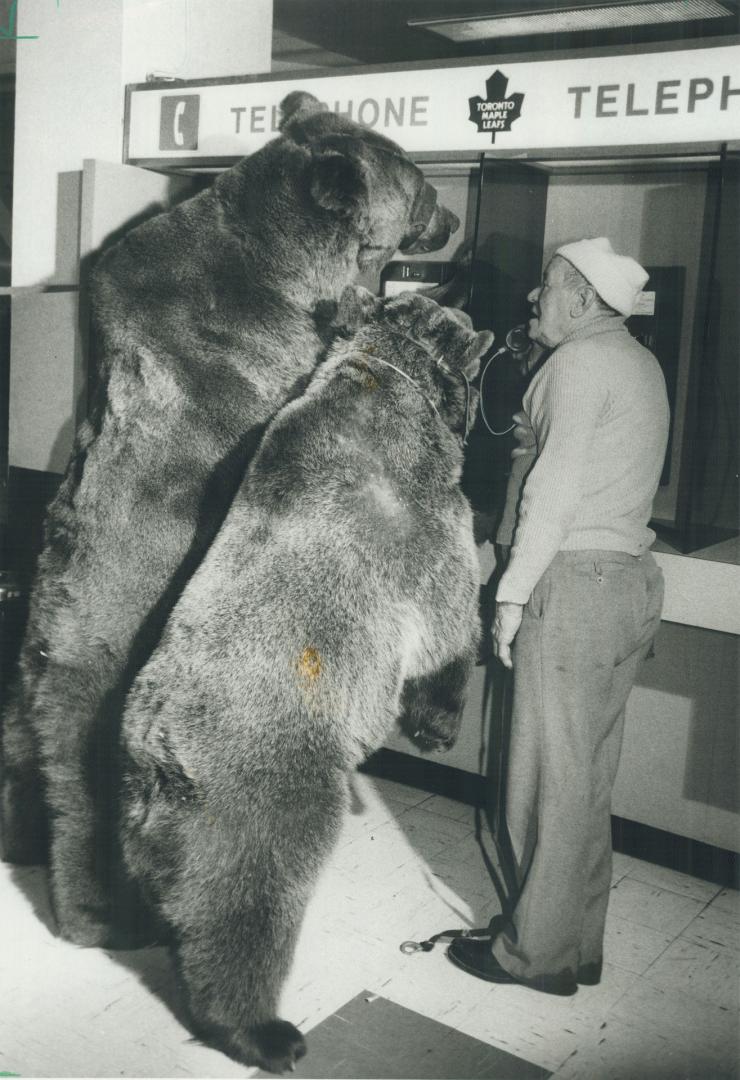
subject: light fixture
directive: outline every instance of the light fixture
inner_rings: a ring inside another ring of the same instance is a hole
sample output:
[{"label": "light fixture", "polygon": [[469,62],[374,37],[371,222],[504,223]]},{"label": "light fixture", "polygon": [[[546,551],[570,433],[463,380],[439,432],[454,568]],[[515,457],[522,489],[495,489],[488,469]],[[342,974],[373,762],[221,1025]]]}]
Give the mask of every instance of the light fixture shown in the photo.
[{"label": "light fixture", "polygon": [[604,30],[728,17],[735,11],[717,0],[632,0],[628,2],[597,4],[587,6],[501,14],[446,17],[408,20],[408,26],[424,28],[456,42],[461,43],[499,38],[541,34],[569,33],[590,30]]}]

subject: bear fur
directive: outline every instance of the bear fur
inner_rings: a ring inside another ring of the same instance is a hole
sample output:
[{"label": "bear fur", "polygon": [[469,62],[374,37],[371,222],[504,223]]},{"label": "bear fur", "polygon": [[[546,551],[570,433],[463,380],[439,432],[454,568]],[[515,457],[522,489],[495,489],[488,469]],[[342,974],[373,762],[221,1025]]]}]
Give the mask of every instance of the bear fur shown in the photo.
[{"label": "bear fur", "polygon": [[144,887],[168,928],[194,1031],[239,1060],[278,1072],[289,1067],[305,1046],[297,1029],[274,1014],[312,884],[341,824],[351,771],[384,742],[396,719],[424,747],[448,747],[456,738],[468,676],[478,651],[478,569],[470,509],[459,487],[471,379],[493,335],[471,331],[468,318],[413,293],[380,302],[363,290],[354,311],[366,309],[367,322],[350,339],[337,342],[302,397],[286,406],[270,425],[216,539],[173,610],[160,643],[134,682],[122,723],[126,760],[123,847],[129,871]]},{"label": "bear fur", "polygon": [[[117,808],[111,799],[122,702],[136,672],[151,653],[175,601],[216,534],[266,425],[287,400],[302,392],[327,343],[316,318],[324,305],[334,309],[344,287],[363,269],[385,262],[397,247],[420,252],[442,246],[458,223],[407,156],[391,141],[325,109],[312,96],[297,91],[284,100],[281,136],[219,176],[211,188],[134,228],[101,258],[92,285],[98,390],[57,497],[50,506],[21,659],[20,678],[4,724],[2,804],[4,858],[25,863],[43,858],[48,809],[52,900],[61,935],[84,946],[116,942],[111,935]],[[119,913],[130,910],[130,898],[123,896]]]}]

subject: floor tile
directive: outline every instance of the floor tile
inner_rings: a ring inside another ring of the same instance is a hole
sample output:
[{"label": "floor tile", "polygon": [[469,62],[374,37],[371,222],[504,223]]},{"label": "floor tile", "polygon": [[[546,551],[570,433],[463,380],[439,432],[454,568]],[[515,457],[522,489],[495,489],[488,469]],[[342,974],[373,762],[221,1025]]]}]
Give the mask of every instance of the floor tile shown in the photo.
[{"label": "floor tile", "polygon": [[608,911],[606,923],[604,945],[604,957],[606,961],[625,970],[641,974],[667,949],[673,938],[650,928],[612,914]]},{"label": "floor tile", "polygon": [[438,795],[434,795],[420,804],[424,810],[460,821],[468,822],[471,828],[474,828],[475,814],[475,808],[467,804]]},{"label": "floor tile", "polygon": [[409,806],[414,806],[424,802],[430,798],[430,793],[383,778],[366,776],[358,774],[359,778],[367,783],[382,797],[388,796]]},{"label": "floor tile", "polygon": [[629,877],[659,888],[698,900],[708,904],[720,891],[720,886],[705,882],[686,874],[641,860],[637,860],[637,864],[629,872]]},{"label": "floor tile", "polygon": [[426,804],[410,807],[396,819],[398,825],[407,837],[413,838],[420,832],[426,832],[449,843],[458,844],[465,839],[473,835],[473,820],[458,820],[432,812],[426,809]]},{"label": "floor tile", "polygon": [[430,952],[402,956],[402,961],[386,979],[375,986],[379,993],[401,1005],[417,1009],[429,1017],[454,1026],[456,1018],[463,1014],[469,1014],[483,1001],[488,1000],[496,989],[490,984],[474,979],[451,963],[446,956],[447,945],[440,943]]},{"label": "floor tile", "polygon": [[700,1054],[688,1056],[683,1048],[677,1045],[668,1033],[640,1026],[629,1021],[609,1019],[602,1024],[597,1031],[589,1033],[569,1057],[553,1074],[559,1080],[729,1080],[737,1074],[716,1071],[713,1063]]},{"label": "floor tile", "polygon": [[370,828],[377,827],[390,821],[394,820],[408,808],[408,804],[389,796],[382,798],[375,796],[373,800],[357,804],[345,820],[344,831],[348,837],[357,835],[359,831],[364,831]]},{"label": "floor tile", "polygon": [[612,914],[651,928],[673,937],[679,934],[704,907],[703,902],[687,896],[682,896],[637,880],[627,875],[611,888],[609,906]]},{"label": "floor tile", "polygon": [[740,966],[740,911],[733,911],[726,907],[722,907],[711,903],[700,912],[688,925],[683,931],[682,936],[711,946],[723,947],[734,951],[737,957],[737,961]]},{"label": "floor tile", "polygon": [[338,846],[331,855],[331,863],[347,874],[358,876],[363,880],[381,880],[384,875],[411,863],[422,863],[431,855],[440,853],[450,843],[449,839],[427,829],[421,830],[411,822],[407,829],[400,828],[396,818],[368,830],[361,830],[348,843]]},{"label": "floor tile", "polygon": [[644,977],[654,984],[665,988],[683,992],[702,1001],[708,1002],[735,1011],[740,1010],[740,983],[738,979],[738,954],[726,948],[678,937],[647,971]]},{"label": "floor tile", "polygon": [[601,985],[594,987],[581,987],[576,995],[566,998],[543,994],[520,986],[498,986],[469,1011],[459,1007],[450,1014],[449,1021],[464,1030],[551,1070],[556,1070],[590,1033],[597,1030],[605,1014],[634,984],[638,977],[632,974],[606,965]]},{"label": "floor tile", "polygon": [[[639,982],[639,976],[624,969],[616,967],[605,961],[601,982],[594,986],[580,986],[576,995],[563,1000],[569,1002],[573,1019],[588,1021],[600,1019],[627,993]],[[534,991],[528,989],[526,993],[530,1001],[535,995],[539,1003],[538,1008],[544,1009],[547,1003],[559,1000],[549,995],[538,994]]]},{"label": "floor tile", "polygon": [[726,1071],[740,1065],[740,1014],[715,1004],[700,1001],[695,997],[674,989],[661,987],[647,980],[639,980],[616,1004],[609,1013],[610,1017],[669,1035],[672,1043],[681,1049],[687,1058],[700,1058],[706,1063],[708,1075],[713,1075],[713,1070]]},{"label": "floor tile", "polygon": [[712,906],[716,908],[734,913],[740,918],[740,891],[733,889],[723,889],[717,895],[712,902]]},{"label": "floor tile", "polygon": [[455,850],[447,848],[429,858],[427,864],[430,873],[467,900],[478,926],[486,925],[491,917],[501,911],[501,903],[499,891],[503,883],[500,873],[496,882],[492,877],[475,841],[466,841]]},{"label": "floor tile", "polygon": [[[582,1035],[574,1028],[570,1027],[567,1017],[562,1023],[546,1023],[527,1017],[525,1013],[504,1000],[494,1000],[466,1015],[454,1015],[455,1026],[509,1052],[533,1062],[550,1071],[556,1070],[562,1062],[577,1046]],[[503,997],[501,988],[496,992]]]}]

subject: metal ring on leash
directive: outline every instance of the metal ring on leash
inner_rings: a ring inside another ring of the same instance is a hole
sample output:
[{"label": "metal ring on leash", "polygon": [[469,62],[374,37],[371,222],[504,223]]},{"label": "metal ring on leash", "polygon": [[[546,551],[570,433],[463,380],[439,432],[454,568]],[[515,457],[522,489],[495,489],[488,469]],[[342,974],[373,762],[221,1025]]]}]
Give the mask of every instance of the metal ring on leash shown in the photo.
[{"label": "metal ring on leash", "polygon": [[404,941],[400,946],[400,951],[406,955],[412,955],[418,952],[429,952],[434,948],[435,944],[444,939],[452,941],[457,938],[485,938],[491,936],[490,923],[488,926],[479,928],[459,928],[443,931],[434,935],[428,939],[420,942],[411,940]]}]

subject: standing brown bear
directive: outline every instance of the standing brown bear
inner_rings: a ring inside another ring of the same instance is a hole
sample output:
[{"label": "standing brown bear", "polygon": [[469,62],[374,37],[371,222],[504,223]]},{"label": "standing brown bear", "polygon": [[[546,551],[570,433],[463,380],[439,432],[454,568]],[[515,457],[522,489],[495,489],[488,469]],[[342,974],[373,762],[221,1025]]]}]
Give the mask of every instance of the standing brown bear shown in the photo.
[{"label": "standing brown bear", "polygon": [[312,884],[338,830],[347,798],[348,774],[385,740],[396,719],[424,746],[450,746],[457,733],[466,682],[478,650],[478,571],[470,509],[459,488],[470,379],[493,335],[469,330],[469,319],[413,294],[380,303],[364,294],[372,316],[353,338],[336,344],[301,398],[287,405],[269,427],[218,535],[172,612],[161,642],[133,684],[122,725],[127,758],[124,852],[130,872],[144,884],[171,932],[172,949],[196,1032],[238,1059],[276,1071],[289,1067],[306,1049],[298,1029],[274,1014]]},{"label": "standing brown bear", "polygon": [[42,855],[46,809],[49,813],[52,900],[61,935],[84,946],[114,942],[110,846],[116,841],[115,760],[122,701],[132,679],[153,649],[174,603],[217,532],[266,424],[286,401],[303,390],[323,348],[315,314],[322,301],[336,300],[361,268],[383,263],[396,248],[421,252],[443,245],[459,222],[441,206],[420,171],[393,142],[325,109],[311,95],[295,92],[282,103],[282,135],[220,176],[209,190],[135,228],[102,258],[92,283],[98,389],[89,420],[82,427],[66,477],[47,515],[45,549],[40,559],[16,693],[6,716],[3,742],[2,831],[5,858],[30,862]]}]

